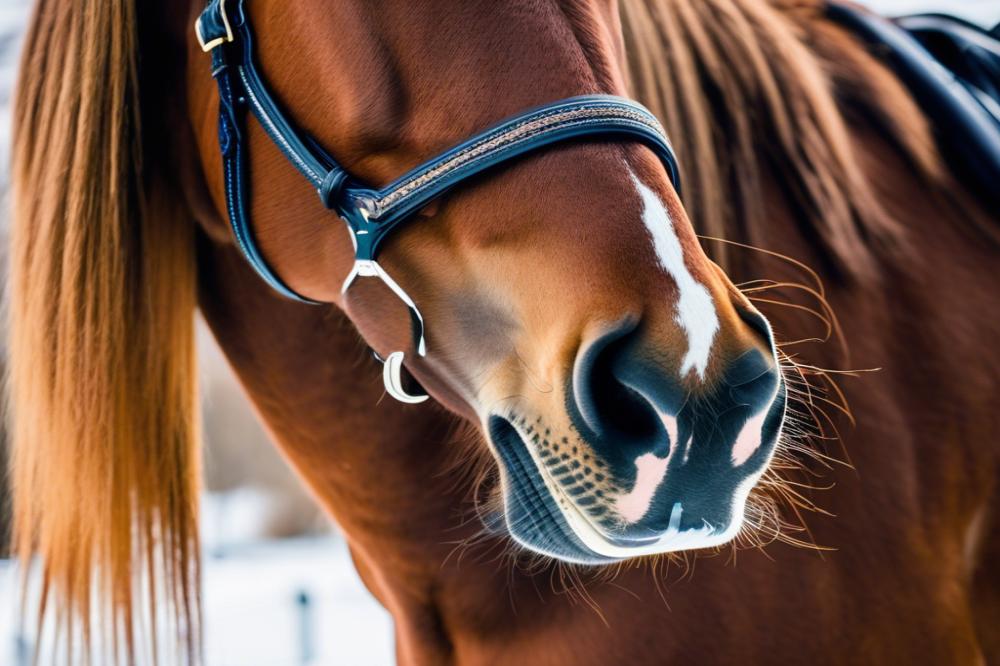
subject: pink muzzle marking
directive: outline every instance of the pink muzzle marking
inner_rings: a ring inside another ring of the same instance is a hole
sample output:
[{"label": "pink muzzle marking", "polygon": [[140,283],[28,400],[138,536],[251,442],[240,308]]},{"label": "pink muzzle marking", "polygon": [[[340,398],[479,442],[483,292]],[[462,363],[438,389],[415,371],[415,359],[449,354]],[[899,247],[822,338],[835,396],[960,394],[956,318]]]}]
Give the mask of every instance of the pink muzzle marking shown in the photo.
[{"label": "pink muzzle marking", "polygon": [[616,502],[616,508],[621,517],[629,522],[634,523],[640,520],[648,512],[654,495],[665,475],[670,457],[660,458],[650,452],[636,458],[635,463],[637,470],[636,481],[631,491],[625,495],[619,496]]},{"label": "pink muzzle marking", "polygon": [[737,438],[732,453],[732,461],[734,466],[739,466],[746,462],[749,458],[760,446],[762,439],[762,429],[767,413],[767,409],[749,419],[745,424]]},{"label": "pink muzzle marking", "polygon": [[661,458],[652,453],[643,454],[634,460],[637,471],[635,483],[631,491],[618,497],[615,507],[621,517],[632,524],[642,519],[649,510],[656,491],[664,479],[668,465],[674,453],[679,446],[677,422],[674,417],[667,415],[662,415],[662,421],[670,442],[670,450],[666,458]]}]

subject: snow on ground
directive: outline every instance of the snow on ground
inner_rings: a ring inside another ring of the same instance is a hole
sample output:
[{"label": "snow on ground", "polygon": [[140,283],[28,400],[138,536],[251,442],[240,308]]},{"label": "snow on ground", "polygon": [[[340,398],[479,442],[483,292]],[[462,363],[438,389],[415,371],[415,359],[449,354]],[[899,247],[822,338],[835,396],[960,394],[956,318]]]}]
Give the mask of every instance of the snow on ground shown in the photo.
[{"label": "snow on ground", "polygon": [[[333,538],[271,541],[225,548],[206,553],[204,565],[205,656],[207,666],[387,666],[393,663],[393,642],[391,616],[369,595],[355,572],[343,540]],[[18,635],[18,572],[9,561],[0,560],[0,665],[27,666],[33,641],[30,627],[24,636]]]},{"label": "snow on ground", "polygon": [[[383,666],[393,663],[392,619],[364,588],[354,569],[342,540],[324,539],[301,542],[276,542],[246,548],[207,560],[205,569],[206,663],[212,666],[293,665]],[[309,596],[307,610],[298,602],[301,594]]]}]

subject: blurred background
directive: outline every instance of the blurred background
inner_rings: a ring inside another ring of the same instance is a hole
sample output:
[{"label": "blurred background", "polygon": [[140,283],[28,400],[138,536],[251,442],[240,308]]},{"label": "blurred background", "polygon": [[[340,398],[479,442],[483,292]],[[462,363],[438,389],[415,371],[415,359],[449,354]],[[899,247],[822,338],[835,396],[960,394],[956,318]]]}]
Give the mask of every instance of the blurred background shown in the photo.
[{"label": "blurred background", "polygon": [[[206,660],[208,666],[321,665],[379,666],[393,663],[392,619],[365,590],[354,570],[346,547],[333,525],[318,510],[261,429],[236,380],[202,322],[198,329],[205,431],[205,491],[202,499]],[[32,4],[26,0],[0,0],[0,262],[5,264],[10,103],[17,68],[20,39]],[[0,558],[0,664],[18,666],[29,663],[32,646],[32,631],[19,628],[17,577],[12,563]],[[988,27],[1000,22],[1000,0],[870,0],[866,4],[886,14],[937,11],[951,12]],[[0,557],[6,550],[7,521],[3,465],[5,446],[0,420]]]}]

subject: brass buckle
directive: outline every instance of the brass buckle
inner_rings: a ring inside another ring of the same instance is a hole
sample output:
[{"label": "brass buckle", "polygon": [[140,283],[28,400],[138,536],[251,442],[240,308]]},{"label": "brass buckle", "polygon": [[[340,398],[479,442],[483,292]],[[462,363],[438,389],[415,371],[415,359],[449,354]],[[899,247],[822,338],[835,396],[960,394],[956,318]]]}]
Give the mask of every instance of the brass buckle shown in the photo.
[{"label": "brass buckle", "polygon": [[204,52],[209,52],[221,44],[234,42],[234,36],[225,7],[225,0],[220,0],[219,9],[223,23],[226,29],[226,35],[218,37],[207,42],[204,39],[201,26],[201,16],[196,19],[195,30],[197,39],[201,47]]}]

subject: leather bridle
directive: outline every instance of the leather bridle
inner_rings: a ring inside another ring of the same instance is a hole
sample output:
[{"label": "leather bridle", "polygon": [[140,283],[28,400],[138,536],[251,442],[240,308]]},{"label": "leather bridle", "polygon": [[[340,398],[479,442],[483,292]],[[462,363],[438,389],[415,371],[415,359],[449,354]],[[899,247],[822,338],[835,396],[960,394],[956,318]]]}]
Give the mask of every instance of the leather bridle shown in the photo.
[{"label": "leather bridle", "polygon": [[[241,251],[259,276],[278,292],[296,301],[316,303],[290,289],[266,262],[255,240],[250,223],[246,154],[245,114],[248,109],[294,167],[314,186],[323,204],[346,222],[355,250],[355,264],[341,287],[344,295],[358,277],[378,277],[409,309],[417,354],[426,355],[424,319],[414,301],[377,262],[378,252],[388,236],[432,200],[477,174],[542,147],[583,137],[620,138],[638,141],[652,149],[665,165],[676,190],[680,191],[678,168],[673,150],[659,122],[647,109],[632,101],[611,95],[593,95],[568,98],[526,111],[479,133],[416,167],[380,189],[370,187],[352,176],[312,139],[291,122],[269,91],[255,64],[252,29],[242,0],[211,0],[196,22],[196,35],[204,51],[211,53],[213,75],[219,90],[219,141],[224,167],[225,192],[230,223]],[[412,396],[403,389],[400,375],[404,354],[401,350],[386,356],[383,375],[388,393],[403,402],[422,402],[427,395]]]}]

